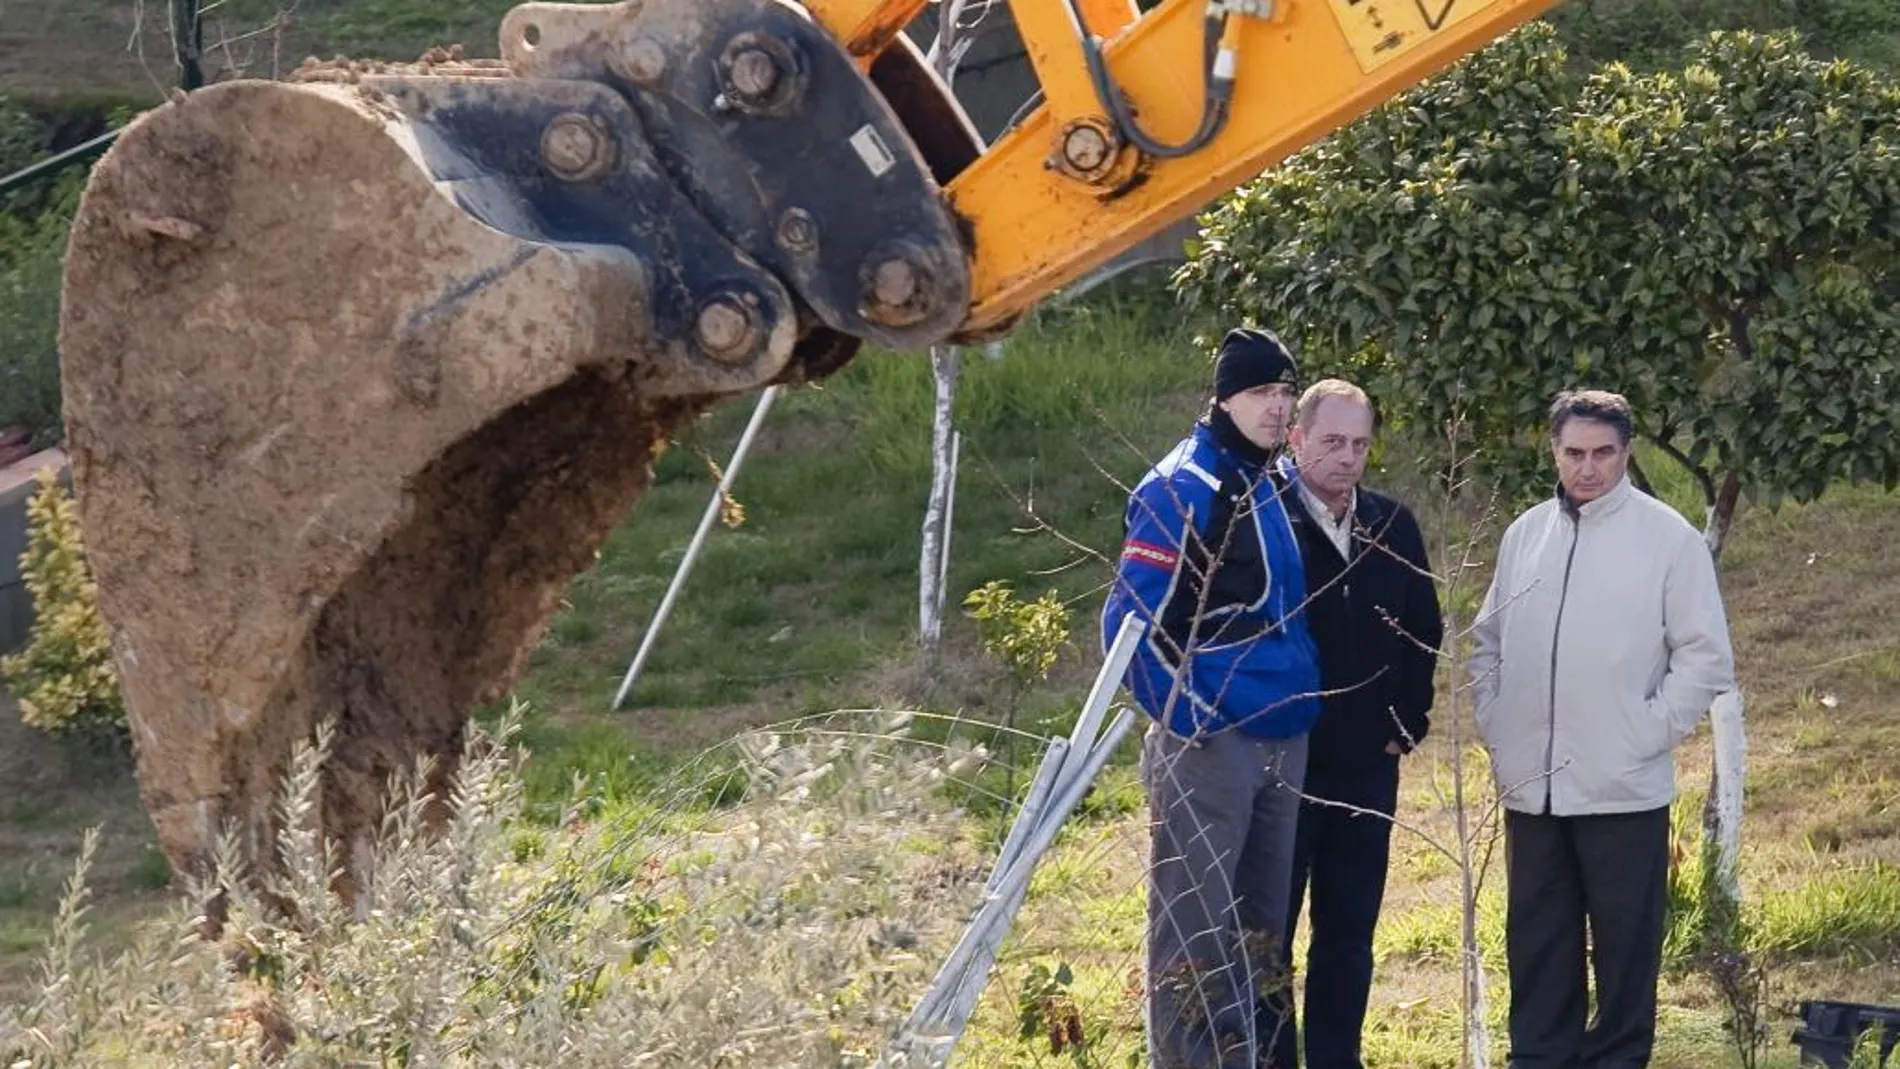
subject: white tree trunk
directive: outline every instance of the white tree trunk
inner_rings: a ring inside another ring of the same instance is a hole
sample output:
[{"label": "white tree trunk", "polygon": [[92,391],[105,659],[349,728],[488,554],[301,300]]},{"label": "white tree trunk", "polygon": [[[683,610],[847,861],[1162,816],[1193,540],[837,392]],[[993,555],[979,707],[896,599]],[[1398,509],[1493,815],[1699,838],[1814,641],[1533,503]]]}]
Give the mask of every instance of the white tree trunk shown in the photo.
[{"label": "white tree trunk", "polygon": [[[1467,940],[1466,965],[1467,1063],[1471,1069],[1489,1069],[1491,1041],[1487,1019],[1488,1008],[1484,968],[1481,954],[1476,947],[1474,939]],[[1469,908],[1475,911],[1475,902]]]},{"label": "white tree trunk", "polygon": [[[926,653],[934,653],[939,645],[948,565],[949,526],[956,473],[955,435],[952,416],[960,358],[958,348],[951,346],[932,346],[931,357],[935,386],[935,406],[932,440],[932,483],[922,528],[919,568],[919,644]],[[970,25],[964,25],[966,0],[947,0],[940,6],[937,34],[925,58],[947,87],[953,85],[958,66],[972,43],[988,7],[983,8]]]},{"label": "white tree trunk", "polygon": [[1739,864],[1740,825],[1742,819],[1746,745],[1743,715],[1744,703],[1740,691],[1730,691],[1718,697],[1712,705],[1711,718],[1714,765],[1710,794],[1715,825],[1705,830],[1715,842],[1716,886],[1734,903],[1740,903]]},{"label": "white tree trunk", "polygon": [[[1736,690],[1718,696],[1710,710],[1713,753],[1710,785],[1703,812],[1704,856],[1716,865],[1714,886],[1732,910],[1740,905],[1738,862],[1746,750],[1742,695]],[[1707,511],[1704,538],[1710,552],[1718,561],[1732,524],[1740,488],[1738,479],[1732,472],[1724,477]]]},{"label": "white tree trunk", "polygon": [[935,401],[932,435],[932,483],[923,522],[919,568],[919,612],[920,644],[927,651],[934,651],[939,644],[945,595],[945,549],[949,535],[947,528],[955,471],[953,411],[960,356],[958,348],[938,345],[930,350],[935,388]]}]

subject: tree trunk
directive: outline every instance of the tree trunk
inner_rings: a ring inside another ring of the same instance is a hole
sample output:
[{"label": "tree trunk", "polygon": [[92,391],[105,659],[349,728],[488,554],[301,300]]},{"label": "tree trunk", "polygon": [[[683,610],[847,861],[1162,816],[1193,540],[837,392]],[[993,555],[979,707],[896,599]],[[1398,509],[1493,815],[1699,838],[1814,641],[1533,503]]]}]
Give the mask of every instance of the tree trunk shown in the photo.
[{"label": "tree trunk", "polygon": [[[958,348],[951,346],[932,346],[931,358],[936,390],[932,440],[932,482],[922,528],[919,568],[919,642],[925,653],[934,659],[941,635],[951,504],[956,474],[953,415],[956,384],[960,361]],[[941,5],[936,35],[926,59],[947,86],[954,84],[956,69],[984,18],[980,14],[970,27],[962,24],[967,0],[947,0]]]},{"label": "tree trunk", "polygon": [[[1737,863],[1742,794],[1745,777],[1745,739],[1741,696],[1738,691],[1719,696],[1711,709],[1712,758],[1710,784],[1702,815],[1703,839],[1704,889],[1712,900],[1704,902],[1713,927],[1710,933],[1720,937],[1732,932],[1735,919],[1739,916],[1740,896]],[[1703,540],[1717,564],[1732,523],[1740,492],[1739,466],[1732,463],[1718,486],[1704,472],[1702,481],[1708,508]],[[1731,342],[1744,357],[1753,355],[1749,318],[1736,309],[1728,310]]]},{"label": "tree trunk", "polygon": [[1733,515],[1739,501],[1740,481],[1738,473],[1732,470],[1724,476],[1719,488],[1709,502],[1704,537],[1712,556],[1719,562],[1722,549],[1733,522]]},{"label": "tree trunk", "polygon": [[1739,907],[1740,895],[1738,864],[1740,823],[1742,814],[1746,740],[1743,725],[1743,700],[1740,691],[1730,691],[1717,698],[1710,710],[1714,752],[1711,786],[1704,814],[1705,847],[1702,855],[1712,874],[1710,887],[1720,895],[1724,906]]},{"label": "tree trunk", "polygon": [[170,7],[175,58],[179,68],[180,87],[187,91],[199,89],[204,83],[202,68],[202,23],[199,0],[171,0]]},{"label": "tree trunk", "polygon": [[952,444],[954,435],[953,410],[961,354],[954,346],[938,346],[930,349],[935,388],[935,406],[932,436],[932,481],[922,531],[919,571],[919,608],[920,644],[926,652],[935,652],[940,639],[945,575],[944,560],[950,499],[956,475]]},{"label": "tree trunk", "polygon": [[[1452,811],[1460,879],[1460,1069],[1489,1069],[1490,1034],[1487,1018],[1486,976],[1479,936],[1479,873],[1484,821],[1473,822],[1469,807],[1472,796],[1484,792],[1468,791],[1467,777],[1475,773],[1466,763],[1470,742],[1475,739],[1475,712],[1470,703],[1471,689],[1453,684],[1444,718],[1451,765]],[[1444,630],[1448,645],[1441,657],[1455,678],[1468,653],[1468,629],[1455,605],[1448,604],[1444,611]],[[1456,478],[1446,485],[1457,485]]]},{"label": "tree trunk", "polygon": [[1634,487],[1645,494],[1655,496],[1652,485],[1637,456],[1632,451],[1628,463],[1628,475]]}]

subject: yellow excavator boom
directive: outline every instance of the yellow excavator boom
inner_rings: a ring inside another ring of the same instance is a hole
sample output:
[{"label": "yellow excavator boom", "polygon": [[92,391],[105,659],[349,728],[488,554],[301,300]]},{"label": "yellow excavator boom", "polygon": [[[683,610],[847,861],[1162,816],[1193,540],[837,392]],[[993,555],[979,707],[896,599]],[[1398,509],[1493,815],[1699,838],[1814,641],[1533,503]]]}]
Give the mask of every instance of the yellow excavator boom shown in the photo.
[{"label": "yellow excavator boom", "polygon": [[[1547,0],[1168,0],[1142,16],[1125,0],[1010,0],[1011,12],[1041,85],[1044,102],[948,183],[948,198],[969,227],[974,261],[970,311],[959,331],[972,337],[1005,326],[1051,293],[1190,214],[1281,160],[1561,2]],[[859,53],[889,46],[894,30],[919,14],[923,0],[812,0],[811,12],[838,39]]]}]

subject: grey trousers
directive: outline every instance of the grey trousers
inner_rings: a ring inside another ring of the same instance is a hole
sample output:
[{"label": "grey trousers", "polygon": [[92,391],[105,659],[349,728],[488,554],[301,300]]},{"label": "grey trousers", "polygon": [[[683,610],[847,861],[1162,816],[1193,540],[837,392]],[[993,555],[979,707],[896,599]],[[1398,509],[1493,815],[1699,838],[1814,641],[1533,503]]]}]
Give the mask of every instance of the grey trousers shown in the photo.
[{"label": "grey trousers", "polygon": [[1281,946],[1290,894],[1292,859],[1307,752],[1307,738],[1255,739],[1229,731],[1190,743],[1152,724],[1142,746],[1141,773],[1149,798],[1152,830],[1148,886],[1147,990],[1149,1051],[1154,1069],[1257,1069],[1268,1064],[1278,1020],[1268,996],[1289,982]]}]

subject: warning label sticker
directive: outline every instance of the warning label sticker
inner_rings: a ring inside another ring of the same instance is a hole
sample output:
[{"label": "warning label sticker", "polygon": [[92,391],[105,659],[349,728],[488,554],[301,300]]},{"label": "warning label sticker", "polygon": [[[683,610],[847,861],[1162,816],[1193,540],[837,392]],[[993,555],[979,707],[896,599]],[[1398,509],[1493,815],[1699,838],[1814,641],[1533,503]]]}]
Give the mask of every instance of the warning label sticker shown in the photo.
[{"label": "warning label sticker", "polygon": [[1328,0],[1362,69],[1368,73],[1421,45],[1433,35],[1448,29],[1483,10],[1495,6],[1501,0]]}]

